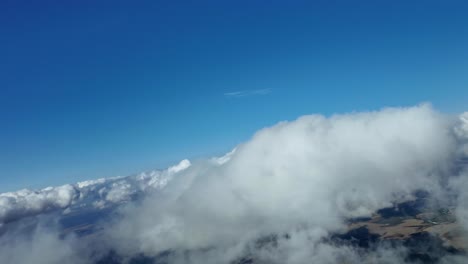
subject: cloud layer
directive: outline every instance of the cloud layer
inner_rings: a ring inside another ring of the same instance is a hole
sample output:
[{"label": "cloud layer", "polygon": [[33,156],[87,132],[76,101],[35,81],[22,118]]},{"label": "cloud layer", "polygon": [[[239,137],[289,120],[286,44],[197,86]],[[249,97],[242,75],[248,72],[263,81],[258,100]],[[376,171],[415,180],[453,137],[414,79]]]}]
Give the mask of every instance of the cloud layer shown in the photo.
[{"label": "cloud layer", "polygon": [[[132,177],[79,183],[22,195],[17,193],[0,196],[4,208],[0,216],[2,221],[52,208],[73,208],[81,203],[98,207],[130,200],[135,194],[144,193],[143,199],[136,203],[129,203],[121,208],[119,217],[103,230],[98,240],[101,247],[114,250],[121,256],[129,257],[141,254],[153,258],[171,251],[167,259],[168,263],[233,263],[246,255],[260,263],[372,263],[403,263],[406,248],[380,246],[370,253],[364,255],[351,245],[337,245],[328,241],[330,235],[346,231],[346,221],[351,218],[369,216],[377,210],[399,202],[414,199],[413,192],[424,190],[440,201],[454,201],[459,222],[468,230],[468,197],[463,193],[468,184],[468,174],[460,164],[467,156],[468,128],[468,114],[463,114],[458,118],[441,114],[427,105],[406,108],[387,108],[380,111],[339,115],[328,117],[317,115],[304,116],[290,122],[282,122],[259,131],[249,140],[222,158],[199,160],[192,163],[185,161],[165,171],[138,175]],[[274,241],[259,247],[258,243],[273,235]],[[448,263],[458,261],[442,259]],[[68,254],[68,247],[61,250]]]},{"label": "cloud layer", "polygon": [[187,160],[183,160],[178,164],[163,171],[155,171],[145,172],[132,176],[93,180],[85,181],[74,184],[69,184],[57,187],[49,187],[35,191],[26,189],[15,192],[9,192],[0,194],[0,224],[13,221],[25,217],[53,211],[67,209],[65,213],[75,210],[82,209],[86,207],[101,208],[112,206],[130,201],[139,195],[163,188],[171,179],[173,175],[189,167],[192,164]]},{"label": "cloud layer", "polygon": [[411,199],[414,191],[423,189],[434,193],[441,193],[440,179],[450,171],[451,163],[458,150],[457,139],[454,134],[452,120],[434,111],[427,105],[410,108],[391,108],[376,112],[340,115],[327,118],[317,115],[302,117],[292,122],[284,122],[257,132],[251,140],[239,146],[230,161],[220,166],[202,162],[194,165],[166,187],[163,192],[148,198],[142,206],[130,209],[125,219],[117,225],[121,232],[109,234],[117,241],[127,241],[121,245],[121,250],[132,254],[142,251],[152,256],[170,249],[196,250],[214,247],[234,249],[238,245],[258,237],[274,234],[292,233],[299,228],[311,234],[309,239],[315,243],[331,232],[338,232],[344,229],[344,222],[347,218],[368,216],[377,209],[391,205],[395,201]]}]

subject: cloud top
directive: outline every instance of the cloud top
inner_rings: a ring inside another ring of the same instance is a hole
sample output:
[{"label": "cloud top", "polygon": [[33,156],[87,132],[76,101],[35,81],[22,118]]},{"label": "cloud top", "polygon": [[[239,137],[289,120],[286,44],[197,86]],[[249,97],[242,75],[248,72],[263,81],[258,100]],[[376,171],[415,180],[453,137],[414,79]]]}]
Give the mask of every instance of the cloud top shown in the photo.
[{"label": "cloud top", "polygon": [[0,224],[17,220],[27,216],[32,216],[52,211],[69,209],[67,212],[77,209],[77,210],[90,207],[100,209],[107,207],[113,206],[130,201],[139,195],[149,192],[161,189],[171,180],[174,175],[192,166],[189,160],[183,160],[178,164],[161,171],[158,170],[146,172],[126,177],[120,177],[104,179],[91,180],[55,187],[48,187],[41,190],[31,190],[25,189],[14,192],[0,193]]}]

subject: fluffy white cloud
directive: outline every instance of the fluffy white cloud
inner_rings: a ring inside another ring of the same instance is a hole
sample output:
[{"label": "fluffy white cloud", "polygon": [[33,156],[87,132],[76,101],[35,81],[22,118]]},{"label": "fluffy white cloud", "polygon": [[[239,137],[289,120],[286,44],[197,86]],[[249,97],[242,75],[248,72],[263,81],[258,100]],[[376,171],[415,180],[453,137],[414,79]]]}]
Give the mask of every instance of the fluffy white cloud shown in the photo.
[{"label": "fluffy white cloud", "polygon": [[460,142],[460,151],[464,154],[462,155],[468,156],[468,112],[465,112],[459,116],[459,120],[454,128],[455,133],[458,138]]},{"label": "fluffy white cloud", "polygon": [[70,185],[64,185],[59,187],[49,187],[39,191],[33,191],[25,189],[15,192],[11,192],[0,194],[0,222],[3,222],[13,220],[26,216],[32,215],[57,209],[63,209],[70,205],[73,200],[76,199],[78,192],[74,186]]},{"label": "fluffy white cloud", "polygon": [[[428,105],[407,108],[390,108],[375,112],[338,115],[328,118],[319,115],[305,116],[291,122],[283,122],[257,132],[251,140],[241,145],[231,154],[228,162],[201,161],[194,164],[166,186],[163,191],[147,198],[142,206],[128,208],[125,219],[112,229],[121,232],[109,232],[110,241],[116,242],[116,247],[129,254],[140,252],[152,255],[171,249],[193,250],[217,248],[224,252],[234,252],[248,241],[269,234],[295,233],[299,236],[311,231],[314,235],[304,247],[313,247],[331,232],[338,232],[344,228],[344,220],[351,217],[368,216],[377,209],[390,205],[394,202],[411,199],[414,191],[423,189],[434,193],[442,193],[440,181],[450,173],[453,161],[459,153],[459,139],[454,132],[454,126],[460,126],[453,119],[438,113]],[[213,263],[223,263],[232,260],[237,254],[212,254],[219,255],[220,259],[213,259]],[[299,258],[302,250],[297,249],[299,256],[291,256],[292,259]],[[286,263],[302,263],[289,259]]]},{"label": "fluffy white cloud", "polygon": [[80,209],[84,207],[91,207],[102,208],[130,201],[137,195],[163,188],[172,178],[176,174],[188,168],[192,164],[187,160],[183,160],[178,164],[162,171],[156,171],[144,172],[133,176],[83,181],[76,184],[69,184],[57,187],[49,187],[35,191],[26,189],[15,192],[9,192],[0,194],[0,223],[12,221],[26,216],[30,216],[60,209],[67,209],[67,214],[75,208]]},{"label": "fluffy white cloud", "polygon": [[[186,160],[166,170],[149,172],[123,178],[102,179],[54,188],[47,188],[38,192],[24,191],[0,195],[0,222],[22,216],[59,208],[73,211],[84,206],[103,207],[123,203],[145,193],[142,203],[125,205],[120,212],[123,219],[117,219],[100,234],[98,245],[116,250],[119,254],[130,256],[142,253],[149,256],[155,256],[167,250],[173,250],[169,263],[228,263],[247,255],[263,263],[403,263],[406,248],[377,247],[371,254],[364,255],[350,245],[337,245],[326,241],[329,234],[346,230],[345,221],[350,218],[370,215],[375,210],[412,198],[415,190],[426,190],[441,200],[455,197],[459,219],[462,223],[468,223],[468,196],[464,195],[468,175],[458,162],[465,159],[468,139],[468,115],[463,113],[458,119],[435,112],[428,104],[407,108],[389,108],[374,112],[356,113],[326,117],[319,115],[303,116],[294,121],[281,123],[259,131],[250,139],[222,157],[190,162]],[[71,242],[62,247],[56,258],[64,260],[76,253],[75,245]],[[271,235],[277,235],[275,246],[258,247],[255,241]],[[27,242],[20,246],[4,247],[13,252],[18,248],[31,247]],[[55,239],[50,239],[50,245],[55,246]]]},{"label": "fluffy white cloud", "polygon": [[456,128],[454,128],[457,135],[461,138],[463,138],[468,139],[468,112],[465,112],[459,116],[459,121],[455,127]]}]

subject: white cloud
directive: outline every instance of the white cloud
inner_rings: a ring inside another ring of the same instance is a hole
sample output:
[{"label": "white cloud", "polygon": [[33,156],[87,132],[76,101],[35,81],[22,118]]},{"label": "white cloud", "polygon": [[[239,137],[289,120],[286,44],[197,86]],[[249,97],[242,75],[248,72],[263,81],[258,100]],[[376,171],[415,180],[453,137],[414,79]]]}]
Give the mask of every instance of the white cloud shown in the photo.
[{"label": "white cloud", "polygon": [[49,187],[39,191],[33,191],[25,189],[16,192],[0,193],[0,222],[11,221],[23,217],[57,209],[63,209],[69,206],[73,200],[77,198],[78,192],[74,186],[70,185],[65,185],[58,187]]},{"label": "white cloud", "polygon": [[[155,255],[165,250],[174,249],[197,251],[203,249],[217,249],[198,259],[194,253],[193,261],[210,259],[211,263],[226,263],[239,256],[240,249],[253,239],[266,235],[290,233],[300,237],[307,233],[307,243],[293,244],[285,263],[304,263],[305,259],[315,259],[319,262],[329,256],[326,252],[346,249],[329,248],[320,242],[330,233],[345,230],[344,220],[351,217],[368,216],[376,210],[396,202],[411,199],[413,191],[421,189],[437,193],[441,192],[440,179],[450,172],[451,161],[458,152],[458,139],[452,131],[454,123],[451,119],[436,112],[428,104],[409,108],[390,108],[375,112],[338,115],[328,118],[319,115],[305,116],[291,122],[283,122],[257,132],[251,140],[237,147],[236,151],[229,155],[229,161],[216,163],[201,161],[194,164],[166,186],[161,193],[148,197],[142,206],[127,209],[124,220],[115,227],[107,234],[119,250],[128,254],[143,252],[150,255]],[[326,251],[306,251],[320,246]]]},{"label": "white cloud", "polygon": [[83,181],[76,184],[69,184],[57,187],[49,187],[35,191],[26,189],[15,192],[9,192],[0,194],[0,223],[12,221],[25,217],[57,210],[68,209],[67,212],[74,208],[79,209],[90,206],[98,208],[102,208],[130,201],[137,195],[147,192],[161,189],[169,182],[174,175],[188,168],[192,164],[187,160],[183,160],[178,164],[167,169],[168,170],[144,172],[133,176]]},{"label": "white cloud", "polygon": [[216,157],[211,159],[216,163],[220,165],[224,165],[223,164],[229,161],[236,151],[236,148],[234,148],[234,149],[224,155],[220,157]]},{"label": "white cloud", "polygon": [[468,156],[468,112],[462,113],[459,117],[457,124],[454,128],[455,133],[459,139],[461,145],[460,151],[464,154],[462,155]]},{"label": "white cloud", "polygon": [[[128,177],[91,181],[33,192],[28,190],[0,195],[0,223],[6,220],[55,208],[73,210],[83,205],[101,207],[124,203],[136,195],[145,194],[143,202],[123,207],[120,211],[124,219],[116,219],[112,225],[106,226],[96,245],[117,250],[120,255],[131,256],[142,253],[148,256],[155,256],[166,250],[174,250],[169,259],[169,263],[228,263],[247,254],[263,263],[335,263],[345,261],[349,263],[403,263],[407,249],[379,246],[367,255],[349,245],[337,245],[326,241],[329,235],[346,230],[345,219],[368,215],[377,210],[398,201],[413,199],[412,193],[417,190],[427,190],[442,200],[450,189],[457,200],[457,214],[461,223],[468,228],[468,197],[464,194],[468,184],[468,174],[462,169],[456,170],[456,161],[465,158],[468,139],[466,113],[457,120],[434,111],[429,104],[406,108],[387,108],[380,111],[337,115],[328,118],[320,115],[303,116],[294,121],[285,122],[260,130],[250,139],[222,157],[200,160],[193,163],[186,160],[166,170],[148,172]],[[77,248],[74,242],[66,242],[50,262],[72,258],[77,251],[84,257],[90,253]],[[0,251],[9,256],[36,245],[23,242],[14,246],[6,242]],[[254,241],[269,235],[277,235],[276,246],[257,247]],[[56,246],[55,238],[49,238],[47,245]],[[444,258],[447,263],[456,259]]]},{"label": "white cloud", "polygon": [[224,96],[230,98],[234,98],[252,96],[267,95],[271,93],[271,89],[258,89],[256,90],[245,90],[229,92],[224,93]]}]

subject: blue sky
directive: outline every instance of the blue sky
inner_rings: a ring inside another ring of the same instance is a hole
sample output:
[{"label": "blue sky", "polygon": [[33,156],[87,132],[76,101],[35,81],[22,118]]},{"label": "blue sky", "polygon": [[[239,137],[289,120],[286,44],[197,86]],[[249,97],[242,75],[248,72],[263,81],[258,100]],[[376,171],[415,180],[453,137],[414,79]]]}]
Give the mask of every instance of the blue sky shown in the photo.
[{"label": "blue sky", "polygon": [[0,3],[0,156],[0,191],[11,191],[21,188],[36,188],[100,177],[124,175],[149,169],[165,167],[184,158],[196,158],[222,154],[249,137],[259,128],[310,113],[331,114],[429,102],[442,111],[452,113],[464,111],[468,98],[468,1],[170,1],[19,1]]}]

